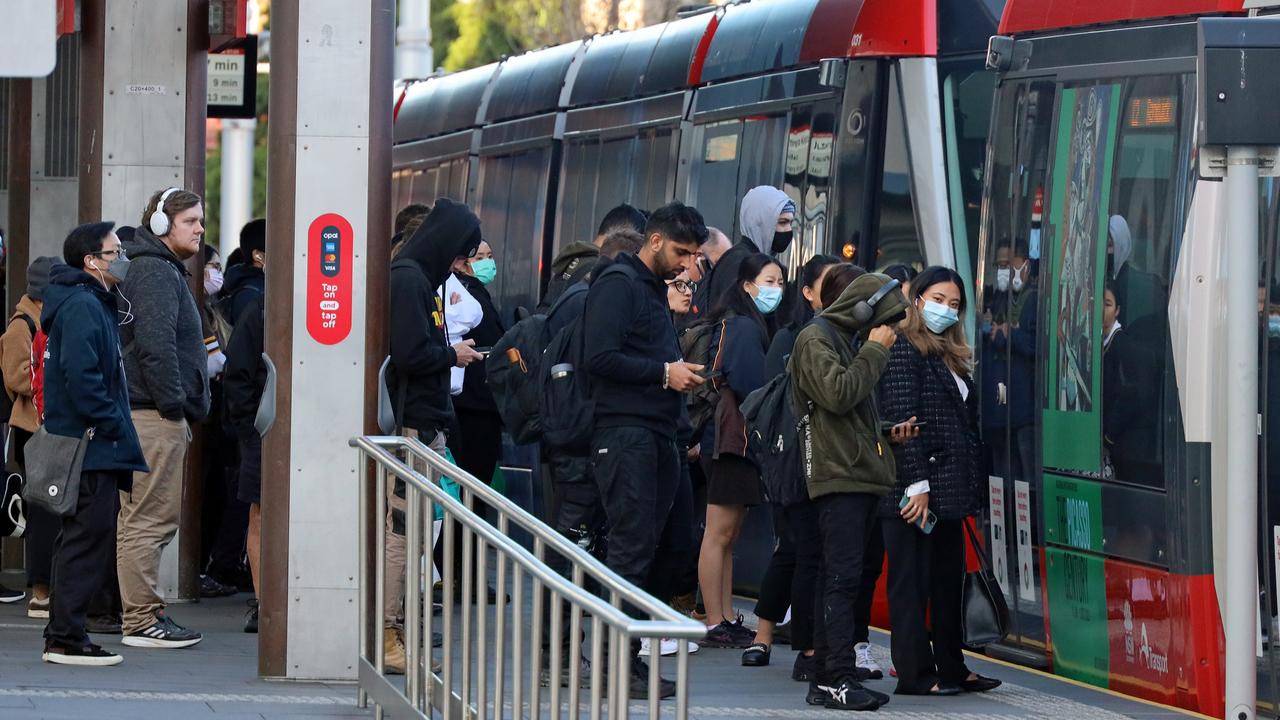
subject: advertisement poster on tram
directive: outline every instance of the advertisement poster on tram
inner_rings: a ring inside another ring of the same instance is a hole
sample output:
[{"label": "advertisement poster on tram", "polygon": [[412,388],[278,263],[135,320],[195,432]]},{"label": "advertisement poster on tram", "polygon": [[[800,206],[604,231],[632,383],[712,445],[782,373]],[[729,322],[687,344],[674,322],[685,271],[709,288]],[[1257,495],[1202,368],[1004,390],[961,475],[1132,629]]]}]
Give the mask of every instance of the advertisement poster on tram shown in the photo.
[{"label": "advertisement poster on tram", "polygon": [[[1120,95],[1117,84],[1102,84],[1063,90],[1059,112],[1049,215],[1053,230],[1053,246],[1044,253],[1050,264],[1051,291],[1048,366],[1044,421],[1044,465],[1048,467],[1096,475],[1101,473],[1101,319],[1103,274],[1105,267],[1106,237]],[[1098,438],[1096,442],[1080,442],[1084,438]]]}]

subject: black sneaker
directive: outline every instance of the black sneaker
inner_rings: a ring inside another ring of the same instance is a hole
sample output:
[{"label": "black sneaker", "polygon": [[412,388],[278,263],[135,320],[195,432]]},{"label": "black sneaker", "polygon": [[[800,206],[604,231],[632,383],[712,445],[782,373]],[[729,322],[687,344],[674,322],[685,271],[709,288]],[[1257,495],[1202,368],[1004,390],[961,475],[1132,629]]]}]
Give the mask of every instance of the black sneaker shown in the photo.
[{"label": "black sneaker", "polygon": [[178,649],[192,646],[200,642],[202,638],[201,634],[179,625],[162,612],[158,612],[156,616],[156,622],[139,632],[125,635],[122,640],[123,645],[134,647]]},{"label": "black sneaker", "polygon": [[739,615],[735,621],[729,624],[729,628],[736,638],[743,640],[749,645],[755,641],[756,631],[745,626],[743,616]]},{"label": "black sneaker", "polygon": [[706,636],[700,643],[703,647],[718,648],[746,648],[754,641],[754,634],[744,637],[742,633],[735,631],[735,624],[723,620],[721,623],[707,630]]},{"label": "black sneaker", "polygon": [[[588,690],[591,686],[592,667],[589,659],[584,656],[580,658],[579,677],[579,688]],[[562,687],[569,687],[570,677],[570,671],[568,653],[562,655],[564,663],[559,675],[559,682]],[[540,686],[545,687],[551,687],[551,672],[549,667],[543,667],[540,672]],[[550,658],[549,651],[544,651],[544,658]]]},{"label": "black sneaker", "polygon": [[[629,685],[629,698],[634,699],[649,699],[649,681],[650,669],[649,665],[638,657],[633,657],[631,661],[631,675]],[[659,678],[659,698],[664,699],[672,697],[676,694],[676,682],[663,678]]]},{"label": "black sneaker", "polygon": [[259,609],[257,600],[250,600],[243,630],[246,633],[257,634],[259,630]]},{"label": "black sneaker", "polygon": [[854,711],[873,711],[879,708],[881,704],[878,699],[865,689],[853,678],[849,677],[844,679],[832,686],[825,686],[819,685],[819,689],[823,690],[827,696],[824,701],[824,708]]},{"label": "black sneaker", "polygon": [[107,651],[97,645],[87,642],[83,647],[77,648],[51,644],[47,646],[41,658],[45,662],[56,664],[86,666],[109,666],[116,665],[122,662],[122,656]]},{"label": "black sneaker", "polygon": [[0,585],[0,603],[15,603],[23,600],[26,596],[25,591],[16,590],[12,590],[4,586]]},{"label": "black sneaker", "polygon": [[239,592],[238,588],[230,585],[223,584],[213,577],[203,574],[200,578],[200,594],[201,598],[215,598],[232,596]]},{"label": "black sneaker", "polygon": [[799,682],[810,682],[816,679],[816,660],[814,655],[806,655],[802,653],[798,653],[793,667],[792,676],[793,680]]},{"label": "black sneaker", "polygon": [[86,632],[94,634],[99,634],[120,635],[122,632],[122,621],[120,615],[90,615],[86,621]]}]

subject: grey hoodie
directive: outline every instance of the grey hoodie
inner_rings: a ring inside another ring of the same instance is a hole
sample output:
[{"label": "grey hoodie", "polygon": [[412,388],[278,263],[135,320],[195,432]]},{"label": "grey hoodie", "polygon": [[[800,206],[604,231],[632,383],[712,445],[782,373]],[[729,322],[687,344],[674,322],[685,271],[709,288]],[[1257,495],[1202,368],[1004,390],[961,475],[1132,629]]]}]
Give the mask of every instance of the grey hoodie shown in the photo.
[{"label": "grey hoodie", "polygon": [[138,227],[133,240],[124,246],[131,262],[125,281],[118,288],[123,297],[122,308],[133,315],[133,319],[120,327],[121,342],[124,346],[130,405],[134,409],[156,409],[165,419],[195,422],[205,419],[210,409],[207,352],[205,346],[200,312],[187,282],[188,273],[178,258],[145,227]]},{"label": "grey hoodie", "polygon": [[776,187],[764,185],[753,188],[745,194],[741,204],[739,226],[742,235],[754,241],[757,247],[766,252],[770,252],[779,216],[786,211],[795,212],[795,204],[785,193]]}]

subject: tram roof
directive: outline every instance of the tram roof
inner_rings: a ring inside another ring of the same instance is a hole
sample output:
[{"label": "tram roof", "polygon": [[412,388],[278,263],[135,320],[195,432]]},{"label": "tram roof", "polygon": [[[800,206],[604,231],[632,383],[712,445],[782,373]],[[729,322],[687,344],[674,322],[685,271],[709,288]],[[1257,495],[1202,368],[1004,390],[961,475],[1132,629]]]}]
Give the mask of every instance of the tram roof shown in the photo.
[{"label": "tram roof", "polygon": [[578,74],[574,81],[569,106],[579,107],[662,93],[682,89],[688,85],[691,65],[700,44],[708,31],[708,26],[717,21],[717,13],[709,12],[628,32],[615,32],[595,37],[587,48]]},{"label": "tram roof", "polygon": [[492,92],[484,118],[486,122],[495,122],[554,111],[560,108],[563,90],[575,56],[583,49],[584,41],[577,41],[508,58],[503,62]]},{"label": "tram roof", "polygon": [[400,109],[395,118],[394,137],[395,142],[411,141],[479,126],[478,116],[485,90],[498,67],[496,62],[484,66],[415,83],[407,88]]},{"label": "tram roof", "polygon": [[1131,21],[1149,20],[1168,17],[1191,16],[1221,13],[1238,13],[1243,11],[1244,0],[1007,0],[999,28],[1001,34],[1028,33]]}]

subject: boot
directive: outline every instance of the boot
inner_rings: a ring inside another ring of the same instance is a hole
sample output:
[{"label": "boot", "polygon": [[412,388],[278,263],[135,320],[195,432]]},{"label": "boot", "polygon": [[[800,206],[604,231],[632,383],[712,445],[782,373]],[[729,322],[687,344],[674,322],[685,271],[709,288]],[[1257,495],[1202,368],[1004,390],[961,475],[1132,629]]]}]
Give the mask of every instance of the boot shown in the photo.
[{"label": "boot", "polygon": [[384,633],[384,672],[388,674],[404,674],[406,665],[405,648],[397,629],[392,627],[386,627]]}]

